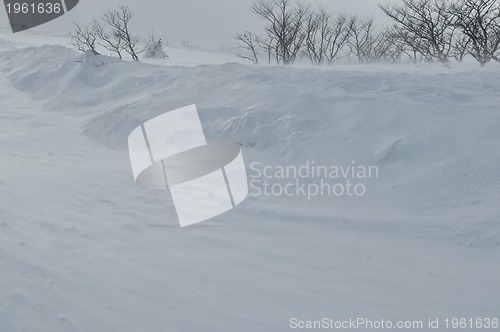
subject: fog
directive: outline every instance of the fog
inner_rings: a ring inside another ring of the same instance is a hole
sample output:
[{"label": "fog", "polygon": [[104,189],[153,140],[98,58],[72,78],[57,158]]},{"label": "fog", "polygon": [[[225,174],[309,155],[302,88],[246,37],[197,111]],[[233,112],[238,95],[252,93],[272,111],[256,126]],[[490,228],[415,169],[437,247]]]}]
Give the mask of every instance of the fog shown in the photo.
[{"label": "fog", "polygon": [[[258,31],[264,23],[249,11],[253,0],[214,0],[210,1],[202,0],[146,0],[142,1],[120,0],[81,0],[77,7],[62,17],[32,30],[37,31],[56,31],[67,32],[71,30],[73,22],[85,23],[91,20],[93,16],[99,16],[107,9],[114,8],[120,4],[127,4],[135,14],[131,24],[134,32],[144,38],[153,30],[154,34],[173,45],[179,45],[183,39],[200,47],[214,49],[231,46],[236,43],[232,37],[238,31],[247,30]],[[378,3],[387,3],[387,0],[374,1],[370,0],[329,0],[324,1],[312,0],[308,2],[312,6],[323,5],[336,12],[353,13],[362,16],[374,16],[379,24],[388,24],[386,19],[378,7]],[[1,11],[0,21],[3,28],[7,28],[7,17],[5,11]]]}]

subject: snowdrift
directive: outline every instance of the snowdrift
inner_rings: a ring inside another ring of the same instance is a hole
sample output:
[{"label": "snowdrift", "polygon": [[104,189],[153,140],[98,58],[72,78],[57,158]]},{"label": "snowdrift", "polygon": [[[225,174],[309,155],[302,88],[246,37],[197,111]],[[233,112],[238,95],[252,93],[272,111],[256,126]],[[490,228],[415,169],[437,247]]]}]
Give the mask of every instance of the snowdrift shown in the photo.
[{"label": "snowdrift", "polygon": [[64,47],[46,46],[2,53],[3,70],[15,87],[42,101],[45,109],[82,118],[81,133],[107,148],[125,150],[130,131],[146,120],[170,110],[191,103],[199,105],[201,118],[210,139],[229,139],[253,151],[259,151],[274,162],[299,163],[310,160],[325,164],[349,164],[353,161],[366,165],[380,165],[383,178],[374,191],[382,198],[379,203],[397,200],[399,206],[412,210],[464,204],[494,202],[499,198],[500,177],[497,171],[500,160],[498,144],[500,140],[498,103],[500,90],[498,70],[449,73],[404,73],[405,69],[387,67],[383,71],[345,71],[244,66],[239,64],[201,65],[193,68],[181,67],[163,67],[120,61],[114,58],[90,54],[78,55]]},{"label": "snowdrift", "polygon": [[[499,294],[497,284],[500,237],[500,130],[500,71],[497,66],[481,70],[457,70],[388,66],[309,68],[254,67],[236,64],[185,66],[124,62],[110,57],[76,53],[62,46],[17,48],[0,46],[1,149],[0,198],[0,271],[0,331],[287,331],[291,317],[315,319],[332,316],[347,318],[356,313],[365,317],[394,319],[496,314]],[[132,129],[154,116],[190,104],[197,104],[207,139],[223,139],[241,144],[248,166],[256,162],[266,165],[302,165],[308,161],[324,165],[374,165],[380,169],[380,178],[366,180],[367,193],[362,197],[319,197],[310,201],[295,197],[251,197],[237,210],[188,230],[179,230],[168,193],[144,192],[134,186],[128,161],[127,138]]]}]

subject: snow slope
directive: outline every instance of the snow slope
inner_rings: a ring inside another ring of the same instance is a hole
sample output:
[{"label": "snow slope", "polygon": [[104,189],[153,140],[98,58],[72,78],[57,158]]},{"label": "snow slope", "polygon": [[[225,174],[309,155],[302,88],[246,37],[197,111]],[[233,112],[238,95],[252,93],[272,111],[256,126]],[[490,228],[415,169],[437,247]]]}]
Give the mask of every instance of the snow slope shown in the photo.
[{"label": "snow slope", "polygon": [[[122,62],[109,57],[78,54],[60,45],[19,46],[0,35],[0,331],[289,331],[289,318],[305,319],[364,317],[391,320],[426,320],[431,317],[499,317],[500,241],[500,111],[500,67],[490,66],[487,70],[428,68],[397,66],[348,67],[324,69],[308,68],[253,67],[235,63],[194,65]],[[180,230],[169,193],[144,191],[134,186],[126,144],[129,132],[144,121],[175,108],[196,103],[207,137],[241,143],[247,165],[303,165],[307,160],[326,165],[377,165],[381,177],[364,181],[368,192],[362,197],[249,197],[239,208],[201,224]]]}]

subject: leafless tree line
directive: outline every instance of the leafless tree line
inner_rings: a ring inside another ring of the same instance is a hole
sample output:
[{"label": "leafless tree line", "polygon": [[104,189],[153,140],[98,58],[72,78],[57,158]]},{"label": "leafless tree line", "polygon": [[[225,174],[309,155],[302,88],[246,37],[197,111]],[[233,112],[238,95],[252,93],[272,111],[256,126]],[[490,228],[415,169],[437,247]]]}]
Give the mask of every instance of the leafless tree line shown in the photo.
[{"label": "leafless tree line", "polygon": [[373,62],[396,62],[408,60],[415,62],[439,62],[448,65],[452,60],[461,61],[469,54],[483,66],[491,60],[500,61],[500,0],[401,0],[395,4],[378,6],[395,23],[390,27],[381,28],[377,27],[373,18],[363,19],[358,17],[332,13],[324,7],[314,9],[299,0],[259,0],[251,6],[251,11],[265,21],[264,36],[247,31],[235,35],[240,44],[238,55],[255,63],[259,62],[259,54],[265,54],[270,64],[273,60],[278,64],[292,65],[298,56],[307,56],[313,64],[330,64],[340,59],[344,58],[362,63]]},{"label": "leafless tree line", "polygon": [[124,54],[129,54],[133,60],[139,60],[138,55],[144,51],[144,48],[139,48],[138,44],[140,40],[137,36],[133,35],[130,30],[130,21],[133,15],[128,6],[120,5],[118,9],[114,10],[110,10],[105,13],[99,18],[94,18],[91,23],[84,25],[74,23],[74,31],[70,33],[71,40],[73,45],[76,49],[84,52],[89,50],[98,55],[97,47],[99,46],[115,54],[122,60]]}]

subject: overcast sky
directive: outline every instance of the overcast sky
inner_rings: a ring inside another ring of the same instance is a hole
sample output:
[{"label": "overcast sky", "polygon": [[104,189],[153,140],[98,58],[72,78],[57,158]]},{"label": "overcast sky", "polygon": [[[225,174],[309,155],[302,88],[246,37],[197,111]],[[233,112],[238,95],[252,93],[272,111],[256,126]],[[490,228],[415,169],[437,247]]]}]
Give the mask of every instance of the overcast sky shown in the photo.
[{"label": "overcast sky", "polygon": [[[84,23],[90,21],[93,16],[98,16],[107,9],[114,8],[119,4],[128,4],[135,14],[132,23],[133,31],[145,38],[152,28],[157,36],[169,41],[172,45],[179,45],[183,39],[193,44],[207,48],[218,48],[222,45],[227,47],[235,44],[232,36],[236,32],[246,30],[258,30],[263,24],[249,9],[254,0],[97,0],[80,0],[79,5],[65,16],[34,29],[38,31],[57,31],[66,32],[71,30],[73,21]],[[376,4],[390,2],[390,0],[306,0],[306,2],[315,5],[321,3],[338,12],[353,13],[363,16],[373,15],[381,25],[387,23]],[[7,19],[6,12],[2,11],[0,18],[5,28]]]}]

